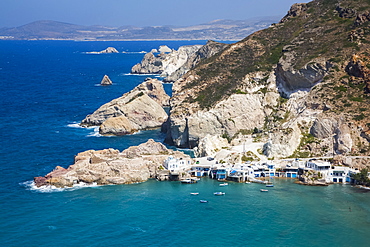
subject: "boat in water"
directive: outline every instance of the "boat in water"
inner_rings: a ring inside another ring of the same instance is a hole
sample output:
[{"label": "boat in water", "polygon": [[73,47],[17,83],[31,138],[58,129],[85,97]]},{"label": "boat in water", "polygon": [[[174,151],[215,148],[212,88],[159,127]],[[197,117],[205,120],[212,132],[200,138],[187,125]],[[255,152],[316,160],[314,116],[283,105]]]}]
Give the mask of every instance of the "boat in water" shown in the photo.
[{"label": "boat in water", "polygon": [[221,183],[223,184],[219,184],[219,186],[227,186],[229,184],[227,183]]},{"label": "boat in water", "polygon": [[272,184],[266,184],[266,187],[274,187],[274,185]]},{"label": "boat in water", "polygon": [[199,193],[197,192],[194,192],[189,194],[193,195],[199,195]]},{"label": "boat in water", "polygon": [[208,201],[206,200],[200,200],[200,203],[208,203]]},{"label": "boat in water", "polygon": [[182,183],[191,184],[194,183],[198,183],[196,182],[200,179],[187,178],[189,179],[183,179],[179,181]]},{"label": "boat in water", "polygon": [[260,189],[261,192],[268,192],[268,190],[266,189]]},{"label": "boat in water", "polygon": [[214,192],[214,195],[218,196],[223,195],[225,195],[225,193],[223,192]]}]

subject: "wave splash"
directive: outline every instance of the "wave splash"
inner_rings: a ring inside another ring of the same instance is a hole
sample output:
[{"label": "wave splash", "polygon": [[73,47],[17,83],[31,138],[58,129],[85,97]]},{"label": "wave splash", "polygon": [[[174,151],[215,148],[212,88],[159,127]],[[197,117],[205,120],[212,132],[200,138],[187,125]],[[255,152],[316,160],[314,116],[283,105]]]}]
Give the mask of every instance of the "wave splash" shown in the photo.
[{"label": "wave splash", "polygon": [[41,193],[51,193],[55,192],[72,191],[84,188],[90,188],[101,187],[95,183],[89,184],[81,182],[77,184],[73,185],[73,187],[61,188],[55,187],[57,186],[48,185],[37,187],[34,182],[35,181],[28,181],[26,182],[20,183],[20,185],[26,187],[27,190],[33,191]]}]

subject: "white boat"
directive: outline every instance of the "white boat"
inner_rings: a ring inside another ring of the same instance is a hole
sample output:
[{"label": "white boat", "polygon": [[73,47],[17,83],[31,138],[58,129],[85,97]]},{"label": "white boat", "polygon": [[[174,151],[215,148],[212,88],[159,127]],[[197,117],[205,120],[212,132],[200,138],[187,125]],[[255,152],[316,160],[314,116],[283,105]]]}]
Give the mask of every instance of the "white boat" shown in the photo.
[{"label": "white boat", "polygon": [[200,203],[207,203],[209,201],[205,200],[200,200]]},{"label": "white boat", "polygon": [[229,184],[227,183],[221,183],[223,184],[219,184],[219,186],[227,186]]},{"label": "white boat", "polygon": [[274,185],[272,184],[266,184],[266,187],[274,187]]},{"label": "white boat", "polygon": [[244,182],[247,184],[251,184],[251,182],[247,181],[248,182]]},{"label": "white boat", "polygon": [[268,190],[266,189],[260,189],[261,192],[268,192]]},{"label": "white boat", "polygon": [[218,196],[223,195],[225,195],[225,193],[223,192],[214,192],[214,195]]},{"label": "white boat", "polygon": [[197,183],[197,180],[193,179],[182,179],[184,180],[180,180],[182,184],[183,183],[192,184],[193,183]]},{"label": "white boat", "polygon": [[197,192],[194,192],[189,194],[193,195],[199,195],[199,193]]}]

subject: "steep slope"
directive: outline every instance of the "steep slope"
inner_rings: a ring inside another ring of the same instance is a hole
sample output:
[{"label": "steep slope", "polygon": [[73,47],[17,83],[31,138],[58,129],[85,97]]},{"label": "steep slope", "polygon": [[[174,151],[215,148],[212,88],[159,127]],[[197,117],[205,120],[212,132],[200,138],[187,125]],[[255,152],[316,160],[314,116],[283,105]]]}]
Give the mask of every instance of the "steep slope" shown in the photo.
[{"label": "steep slope", "polygon": [[368,154],[370,150],[369,145],[369,72],[370,24],[370,1],[339,0],[316,0],[306,4],[295,4],[281,21],[267,29],[256,32],[239,42],[232,45],[217,55],[203,61],[174,84],[167,140],[178,146],[187,147],[195,147],[207,134],[227,137],[231,142],[234,137],[247,136],[254,131],[254,137],[266,142],[263,152],[269,157],[299,156],[341,154]]}]

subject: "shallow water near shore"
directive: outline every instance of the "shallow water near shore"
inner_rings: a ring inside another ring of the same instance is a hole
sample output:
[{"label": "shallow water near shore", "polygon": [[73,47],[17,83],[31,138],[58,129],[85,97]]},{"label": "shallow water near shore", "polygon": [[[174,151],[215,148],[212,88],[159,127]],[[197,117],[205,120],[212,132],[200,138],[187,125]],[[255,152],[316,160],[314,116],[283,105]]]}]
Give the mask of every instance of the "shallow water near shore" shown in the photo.
[{"label": "shallow water near shore", "polygon": [[[310,187],[294,184],[293,180],[275,179],[275,186],[266,193],[260,193],[261,184],[230,184],[221,188],[218,181],[203,178],[198,184],[181,184],[177,182],[160,182],[153,180],[141,184],[110,186],[96,186],[63,190],[32,190],[31,183],[33,177],[45,175],[58,165],[65,167],[72,164],[75,154],[90,149],[115,148],[121,150],[144,142],[150,138],[163,142],[164,136],[158,129],[121,137],[102,137],[92,128],[87,129],[77,126],[81,120],[100,106],[132,89],[150,75],[138,76],[129,74],[130,68],[144,56],[140,51],[147,51],[165,44],[176,49],[181,45],[206,43],[203,41],[97,42],[48,41],[0,41],[0,103],[0,137],[2,142],[0,146],[2,183],[0,187],[0,231],[0,246],[175,246],[187,244],[194,246],[359,246],[367,246],[370,232],[370,192],[345,185],[333,185],[326,187]],[[86,54],[85,52],[102,50],[111,45],[124,54]],[[114,85],[107,87],[97,86],[106,73],[112,80]],[[213,196],[216,191],[226,192],[225,196]],[[171,85],[165,84],[166,90],[170,93]],[[200,192],[195,197],[191,192]],[[207,204],[198,201],[207,200]]]}]

